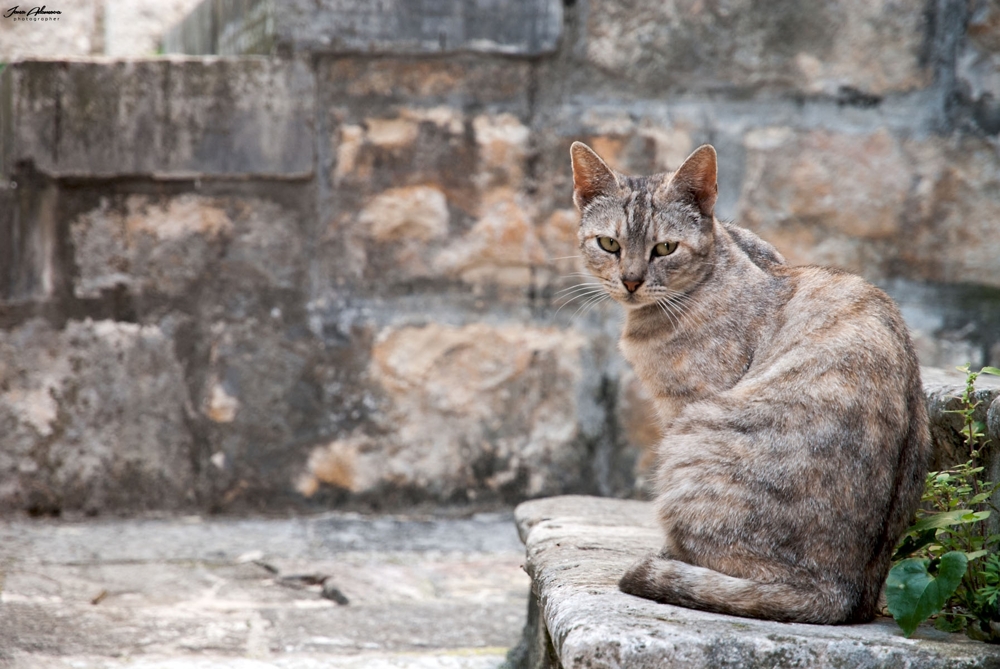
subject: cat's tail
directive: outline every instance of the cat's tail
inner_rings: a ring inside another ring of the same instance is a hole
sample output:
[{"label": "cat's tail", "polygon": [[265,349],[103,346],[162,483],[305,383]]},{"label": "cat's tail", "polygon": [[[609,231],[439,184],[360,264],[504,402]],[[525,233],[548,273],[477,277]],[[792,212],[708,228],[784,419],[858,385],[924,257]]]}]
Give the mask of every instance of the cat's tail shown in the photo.
[{"label": "cat's tail", "polygon": [[724,614],[789,622],[828,624],[847,622],[852,615],[843,599],[817,585],[803,585],[784,583],[763,583],[729,576],[713,570],[662,557],[651,555],[632,566],[620,580],[619,587],[624,592],[660,602]]}]

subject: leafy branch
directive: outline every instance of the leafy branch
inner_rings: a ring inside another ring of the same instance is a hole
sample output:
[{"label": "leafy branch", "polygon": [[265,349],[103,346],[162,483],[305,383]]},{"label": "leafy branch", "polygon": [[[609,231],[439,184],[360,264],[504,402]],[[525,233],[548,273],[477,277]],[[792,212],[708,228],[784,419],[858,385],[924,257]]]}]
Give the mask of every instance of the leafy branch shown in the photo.
[{"label": "leafy branch", "polygon": [[974,373],[966,364],[958,369],[967,375],[965,388],[959,397],[959,408],[948,411],[962,416],[961,432],[968,458],[966,462],[946,470],[928,473],[925,482],[925,489],[915,523],[908,529],[896,550],[894,561],[886,582],[886,597],[889,610],[908,638],[923,620],[936,615],[935,627],[947,631],[964,631],[969,637],[1000,643],[1000,555],[996,552],[1000,535],[989,535],[986,521],[996,509],[990,501],[999,484],[983,480],[980,460],[987,443],[984,424],[974,418],[979,403],[975,398],[975,382],[980,374],[1000,375],[1000,369],[991,366]]}]

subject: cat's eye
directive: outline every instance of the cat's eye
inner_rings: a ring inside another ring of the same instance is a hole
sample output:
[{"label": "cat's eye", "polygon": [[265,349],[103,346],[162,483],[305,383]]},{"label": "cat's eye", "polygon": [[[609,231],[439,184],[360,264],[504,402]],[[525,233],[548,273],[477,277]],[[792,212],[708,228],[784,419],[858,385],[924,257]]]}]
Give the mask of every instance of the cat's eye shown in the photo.
[{"label": "cat's eye", "polygon": [[676,249],[679,243],[675,242],[662,242],[657,244],[653,247],[652,256],[656,257],[659,256],[666,256],[672,254]]},{"label": "cat's eye", "polygon": [[609,253],[616,253],[621,249],[619,242],[612,238],[608,237],[597,237],[598,245],[605,251]]}]

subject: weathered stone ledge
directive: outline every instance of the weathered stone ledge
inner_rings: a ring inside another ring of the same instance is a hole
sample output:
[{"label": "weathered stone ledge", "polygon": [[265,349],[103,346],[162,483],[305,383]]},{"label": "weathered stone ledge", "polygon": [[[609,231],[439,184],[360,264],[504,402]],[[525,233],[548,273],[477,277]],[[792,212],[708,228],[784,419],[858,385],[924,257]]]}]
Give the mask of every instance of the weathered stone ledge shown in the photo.
[{"label": "weathered stone ledge", "polygon": [[656,603],[619,592],[616,581],[634,559],[659,547],[661,537],[650,503],[579,496],[564,496],[522,503],[515,512],[517,525],[527,553],[526,569],[531,577],[533,594],[524,640],[508,657],[513,666],[528,669],[630,667],[712,668],[838,667],[969,668],[1000,667],[1000,648],[972,641],[960,634],[945,634],[926,624],[907,640],[892,619],[882,618],[864,625],[830,626],[780,623],[725,616]]},{"label": "weathered stone ledge", "polygon": [[287,0],[277,3],[266,0],[207,0],[164,36],[164,50],[169,53],[236,55],[315,52],[324,53],[450,53],[472,51],[523,56],[534,56],[556,51],[563,26],[563,4],[558,0],[517,0],[513,2],[463,2],[459,0],[436,0],[418,3],[407,0],[383,0],[377,3],[353,0]]}]

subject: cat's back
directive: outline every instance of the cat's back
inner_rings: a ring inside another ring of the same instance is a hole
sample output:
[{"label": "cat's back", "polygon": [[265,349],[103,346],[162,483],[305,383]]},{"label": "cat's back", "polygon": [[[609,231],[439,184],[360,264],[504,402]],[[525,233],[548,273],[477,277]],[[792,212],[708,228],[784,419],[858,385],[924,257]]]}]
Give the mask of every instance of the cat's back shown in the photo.
[{"label": "cat's back", "polygon": [[860,277],[834,269],[811,266],[779,266],[772,270],[787,296],[745,377],[720,398],[745,420],[754,415],[809,427],[799,440],[791,430],[783,442],[793,450],[799,447],[822,450],[852,470],[861,462],[882,466],[876,477],[883,476],[889,486],[900,448],[914,448],[917,463],[925,461],[929,444],[919,367],[902,315],[889,296]]},{"label": "cat's back", "polygon": [[814,266],[782,266],[774,266],[771,271],[784,285],[786,297],[766,347],[772,355],[784,357],[811,359],[819,370],[833,364],[853,371],[860,377],[866,376],[881,384],[897,380],[907,387],[912,381],[911,376],[919,372],[905,323],[896,305],[884,292],[858,276],[830,268]]}]

